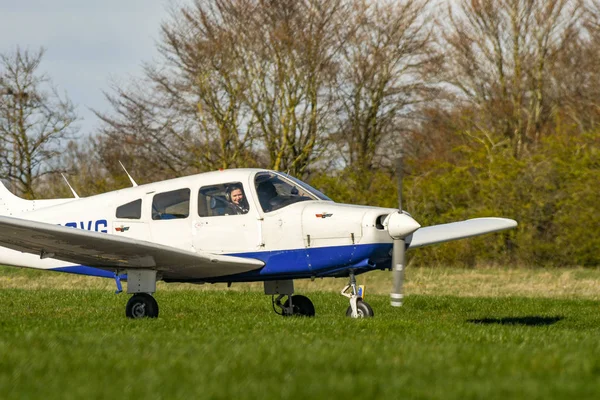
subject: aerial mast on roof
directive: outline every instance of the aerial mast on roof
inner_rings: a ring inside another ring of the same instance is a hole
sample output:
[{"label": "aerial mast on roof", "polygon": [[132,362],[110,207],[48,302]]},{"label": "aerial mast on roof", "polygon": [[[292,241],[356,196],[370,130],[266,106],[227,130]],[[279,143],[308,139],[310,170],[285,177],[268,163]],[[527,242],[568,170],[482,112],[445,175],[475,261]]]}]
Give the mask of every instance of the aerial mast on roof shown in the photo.
[{"label": "aerial mast on roof", "polygon": [[75,198],[79,199],[80,198],[79,195],[78,195],[70,184],[66,177],[62,172],[61,175],[71,191]]},{"label": "aerial mast on roof", "polygon": [[127,175],[132,184],[133,187],[139,186],[138,185],[128,172],[120,160],[119,163],[120,165]]}]

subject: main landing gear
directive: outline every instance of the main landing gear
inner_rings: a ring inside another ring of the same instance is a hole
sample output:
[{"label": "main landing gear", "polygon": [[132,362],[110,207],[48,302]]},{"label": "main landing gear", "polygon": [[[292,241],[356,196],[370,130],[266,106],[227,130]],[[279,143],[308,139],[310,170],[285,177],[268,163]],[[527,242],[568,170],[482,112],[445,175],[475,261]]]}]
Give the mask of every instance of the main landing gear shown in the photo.
[{"label": "main landing gear", "polygon": [[144,318],[157,318],[159,313],[159,308],[157,302],[152,295],[156,290],[156,271],[150,270],[127,270],[127,292],[134,294],[127,303],[126,308],[126,316],[133,319]]},{"label": "main landing gear", "polygon": [[155,300],[153,296],[147,293],[139,293],[132,296],[127,303],[126,308],[126,316],[133,319],[146,317],[151,318],[157,318],[159,313],[159,309],[157,301]]},{"label": "main landing gear", "polygon": [[281,309],[281,315],[286,316],[300,316],[313,317],[315,314],[315,309],[313,304],[311,300],[305,296],[301,295],[286,296],[288,297],[285,303],[281,304],[281,299],[285,296],[281,294],[275,299],[273,299],[273,306],[276,313],[277,311],[275,308],[276,306]]},{"label": "main landing gear", "polygon": [[[275,312],[283,316],[300,316],[313,317],[315,314],[315,309],[312,301],[305,296],[299,295],[293,295],[294,289],[293,280],[282,280],[280,281],[265,281],[264,284],[265,294],[269,294],[272,295],[272,304]],[[288,297],[283,304],[282,301],[284,297]]]},{"label": "main landing gear", "polygon": [[[349,284],[345,286],[341,293],[345,297],[349,298],[350,304],[346,312],[346,316],[353,318],[367,318],[375,316],[373,310],[369,304],[363,301],[362,295],[357,288],[355,275],[353,270],[349,270]],[[347,292],[350,290],[350,293]]]}]

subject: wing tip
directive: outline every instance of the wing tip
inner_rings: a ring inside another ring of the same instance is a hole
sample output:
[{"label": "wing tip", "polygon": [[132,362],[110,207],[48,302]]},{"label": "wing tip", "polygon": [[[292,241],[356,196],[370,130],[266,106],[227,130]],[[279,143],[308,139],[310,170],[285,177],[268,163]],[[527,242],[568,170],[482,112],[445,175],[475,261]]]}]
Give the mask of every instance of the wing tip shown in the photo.
[{"label": "wing tip", "polygon": [[493,221],[504,222],[506,225],[506,229],[514,228],[518,226],[518,222],[515,220],[509,218],[499,217],[482,217],[478,218],[474,218],[470,220]]}]

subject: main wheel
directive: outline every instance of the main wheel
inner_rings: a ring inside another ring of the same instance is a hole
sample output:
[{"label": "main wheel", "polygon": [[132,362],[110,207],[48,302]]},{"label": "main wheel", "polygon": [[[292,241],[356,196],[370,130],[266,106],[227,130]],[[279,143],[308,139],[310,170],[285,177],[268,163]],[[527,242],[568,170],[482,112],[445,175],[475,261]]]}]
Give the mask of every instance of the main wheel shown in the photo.
[{"label": "main wheel", "polygon": [[133,319],[142,318],[154,318],[158,317],[159,311],[158,304],[152,295],[145,293],[139,293],[132,296],[127,303],[126,308],[126,316]]},{"label": "main wheel", "polygon": [[[357,310],[358,318],[369,318],[374,316],[374,312],[370,305],[362,300],[358,300],[357,303]],[[346,316],[351,317],[352,315],[352,308],[353,307],[349,306],[346,312]]]},{"label": "main wheel", "polygon": [[285,311],[289,305],[289,297],[284,304],[283,316],[297,315],[311,317],[315,316],[315,309],[312,301],[305,296],[299,295],[295,295],[291,297],[292,299],[293,310],[292,314]]}]

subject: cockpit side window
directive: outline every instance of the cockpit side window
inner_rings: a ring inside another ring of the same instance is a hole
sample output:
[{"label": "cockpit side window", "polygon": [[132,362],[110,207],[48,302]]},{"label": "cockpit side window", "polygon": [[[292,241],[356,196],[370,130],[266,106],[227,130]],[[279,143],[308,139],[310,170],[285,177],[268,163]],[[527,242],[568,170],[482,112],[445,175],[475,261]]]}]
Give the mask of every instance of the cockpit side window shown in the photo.
[{"label": "cockpit side window", "polygon": [[180,189],[172,191],[160,193],[154,195],[152,205],[152,220],[158,220],[182,219],[189,217],[190,189]]},{"label": "cockpit side window", "polygon": [[246,197],[246,193],[241,182],[230,182],[228,183],[201,187],[199,191],[198,202],[198,215],[201,217],[206,217],[230,215],[239,215],[248,213],[249,209],[249,204]]},{"label": "cockpit side window", "polygon": [[265,172],[256,174],[255,181],[256,189],[259,201],[264,212],[271,212],[297,202],[312,200],[318,200],[318,198],[303,187],[294,183],[278,175],[271,172]]},{"label": "cockpit side window", "polygon": [[116,209],[116,218],[123,219],[141,219],[141,208],[142,202],[141,198],[136,200],[120,206]]}]

